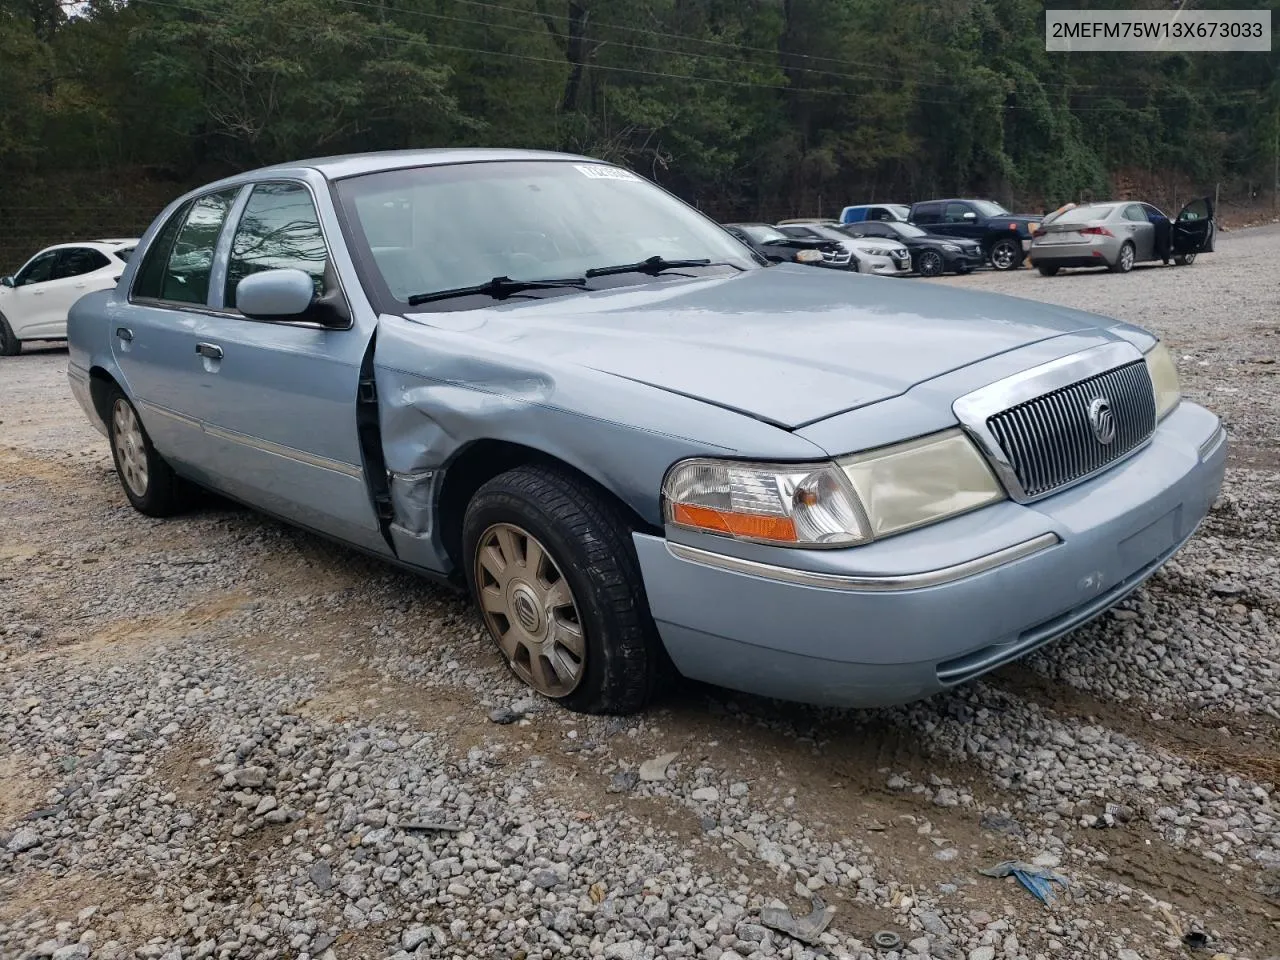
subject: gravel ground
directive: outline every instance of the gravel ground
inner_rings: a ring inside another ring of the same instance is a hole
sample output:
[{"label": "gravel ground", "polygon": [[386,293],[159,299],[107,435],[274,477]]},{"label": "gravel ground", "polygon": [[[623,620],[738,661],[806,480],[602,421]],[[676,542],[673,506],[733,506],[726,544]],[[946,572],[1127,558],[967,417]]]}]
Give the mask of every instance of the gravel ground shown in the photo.
[{"label": "gravel ground", "polygon": [[[1225,494],[1197,538],[1125,606],[1036,656],[957,692],[905,708],[863,712],[814,711],[685,684],[640,719],[579,718],[530,700],[500,665],[460,598],[345,550],[213,499],[184,518],[159,523],[134,514],[117,488],[104,440],[88,427],[65,386],[65,352],[51,349],[0,362],[0,957],[422,957],[787,958],[1147,960],[1191,955],[1182,938],[1207,937],[1207,953],[1248,960],[1280,956],[1280,569],[1280,399],[1277,381],[1280,230],[1232,232],[1193,268],[1140,268],[1128,275],[980,275],[943,281],[1093,309],[1157,329],[1177,349],[1187,394],[1223,413],[1234,438]],[[1054,869],[1070,883],[1045,907],[1015,883],[976,872],[1014,858]],[[802,916],[815,905],[834,914],[812,944],[769,927],[771,906]],[[876,932],[896,934],[900,947],[877,948]]]}]

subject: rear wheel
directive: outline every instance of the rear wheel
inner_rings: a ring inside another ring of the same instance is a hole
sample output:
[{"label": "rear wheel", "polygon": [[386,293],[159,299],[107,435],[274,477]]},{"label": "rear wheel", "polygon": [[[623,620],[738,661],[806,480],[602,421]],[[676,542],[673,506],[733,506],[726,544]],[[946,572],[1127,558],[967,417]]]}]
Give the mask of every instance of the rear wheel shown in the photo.
[{"label": "rear wheel", "polygon": [[944,271],[944,260],[939,252],[932,250],[925,250],[919,256],[917,262],[917,272],[923,277],[933,277],[940,276]]},{"label": "rear wheel", "polygon": [[992,267],[997,270],[1004,271],[1014,269],[1019,266],[1022,258],[1021,246],[1013,239],[1005,238],[997,241],[991,246],[989,256]]},{"label": "rear wheel", "polygon": [[188,488],[154,448],[133,405],[118,387],[111,386],[107,400],[108,416],[107,424],[113,458],[119,480],[127,498],[135,509],[150,517],[167,517],[180,512],[189,503]]},{"label": "rear wheel", "polygon": [[13,332],[4,316],[0,313],[0,356],[15,356],[21,352],[21,343]]},{"label": "rear wheel", "polygon": [[1185,266],[1193,264],[1196,258],[1196,253],[1192,252],[1192,253],[1181,254],[1174,257],[1174,263],[1178,266]]},{"label": "rear wheel", "polygon": [[524,465],[484,483],[469,503],[463,523],[463,549],[469,586],[488,631],[515,676],[536,691],[578,712],[624,714],[639,711],[650,698],[664,658],[649,611],[628,524],[618,508],[601,492],[567,472],[552,467]]},{"label": "rear wheel", "polygon": [[1127,241],[1121,246],[1116,262],[1109,266],[1112,272],[1127,273],[1131,271],[1134,265],[1135,259],[1135,252],[1133,244]]},{"label": "rear wheel", "polygon": [[1036,265],[1038,270],[1042,276],[1049,277],[1056,276],[1059,272],[1061,266],[1042,263]]}]

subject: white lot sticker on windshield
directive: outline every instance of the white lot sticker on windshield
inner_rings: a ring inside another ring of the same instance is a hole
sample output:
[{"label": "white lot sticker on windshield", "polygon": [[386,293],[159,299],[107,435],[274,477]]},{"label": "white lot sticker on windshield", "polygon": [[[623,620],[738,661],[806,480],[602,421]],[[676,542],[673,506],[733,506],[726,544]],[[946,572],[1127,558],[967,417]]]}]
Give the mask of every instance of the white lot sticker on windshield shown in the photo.
[{"label": "white lot sticker on windshield", "polygon": [[610,179],[628,181],[639,181],[643,179],[630,171],[621,168],[603,165],[575,165],[576,169],[589,178],[594,179]]}]

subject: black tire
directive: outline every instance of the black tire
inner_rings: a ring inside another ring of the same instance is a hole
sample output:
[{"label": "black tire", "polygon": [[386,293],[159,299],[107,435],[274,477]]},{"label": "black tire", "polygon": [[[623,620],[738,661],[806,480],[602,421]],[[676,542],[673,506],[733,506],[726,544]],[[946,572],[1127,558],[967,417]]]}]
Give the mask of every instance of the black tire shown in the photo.
[{"label": "black tire", "polygon": [[1021,266],[1023,259],[1023,253],[1019,241],[1011,238],[1001,238],[992,244],[987,255],[992,267],[999,271],[1006,271],[1016,269]]},{"label": "black tire", "polygon": [[3,314],[0,314],[0,356],[16,356],[22,351],[21,341],[16,337]]},{"label": "black tire", "polygon": [[1042,276],[1049,277],[1057,276],[1061,268],[1057,265],[1047,264],[1042,263],[1036,265],[1038,270]]},{"label": "black tire", "polygon": [[1131,242],[1125,241],[1122,245],[1116,263],[1108,265],[1110,271],[1118,273],[1127,273],[1131,271],[1134,265],[1135,259],[1135,248]]},{"label": "black tire", "polygon": [[1194,252],[1185,254],[1177,255],[1174,258],[1175,265],[1180,266],[1188,266],[1194,263],[1197,255]]},{"label": "black tire", "polygon": [[945,269],[945,263],[941,254],[934,250],[926,249],[919,254],[917,260],[917,272],[923,277],[936,277],[942,275]]},{"label": "black tire", "polygon": [[554,700],[572,711],[596,714],[628,714],[640,711],[652,697],[657,680],[669,665],[649,611],[629,526],[621,511],[600,491],[565,471],[549,466],[532,465],[515,468],[485,483],[470,500],[462,523],[463,559],[469,588],[492,639],[513,673],[528,683],[505,652],[480,600],[480,549],[489,532],[504,525],[518,527],[537,540],[569,587],[585,651],[575,688]]},{"label": "black tire", "polygon": [[[107,416],[106,423],[114,463],[120,485],[131,505],[141,514],[159,518],[172,516],[186,509],[190,502],[190,488],[176,474],[155,449],[135,408],[122,391],[113,384],[108,389],[105,407]],[[135,439],[131,446],[128,438],[121,435],[117,414],[121,410],[128,410],[124,417],[132,416],[141,439],[140,446]],[[130,461],[134,458],[145,465],[145,478],[139,482],[140,473],[130,468]]]}]

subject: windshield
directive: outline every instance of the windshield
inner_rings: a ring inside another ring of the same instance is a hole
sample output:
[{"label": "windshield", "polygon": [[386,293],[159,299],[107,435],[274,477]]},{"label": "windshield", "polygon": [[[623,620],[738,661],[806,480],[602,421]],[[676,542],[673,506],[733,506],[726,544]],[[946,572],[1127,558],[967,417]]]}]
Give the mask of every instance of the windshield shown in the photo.
[{"label": "windshield", "polygon": [[760,243],[766,243],[780,241],[787,241],[792,238],[776,228],[764,225],[747,225],[740,228],[754,240]]},{"label": "windshield", "polygon": [[992,217],[1008,215],[1010,213],[999,204],[991,201],[981,200],[976,200],[971,203],[985,217]]},{"label": "windshield", "polygon": [[[367,174],[339,181],[336,187],[360,258],[371,263],[392,299],[406,304],[410,296],[485,284],[498,276],[520,281],[584,276],[588,270],[647,260],[655,256],[671,260],[707,260],[746,269],[757,265],[740,243],[717,225],[637,174],[609,165],[553,161],[500,161],[429,166]],[[652,279],[644,274],[635,274],[637,283]]]},{"label": "windshield", "polygon": [[906,220],[910,212],[909,206],[893,204],[888,206],[885,208],[903,220]]},{"label": "windshield", "polygon": [[894,222],[887,222],[887,225],[901,236],[910,237],[921,237],[926,236],[926,231],[913,224]]}]

